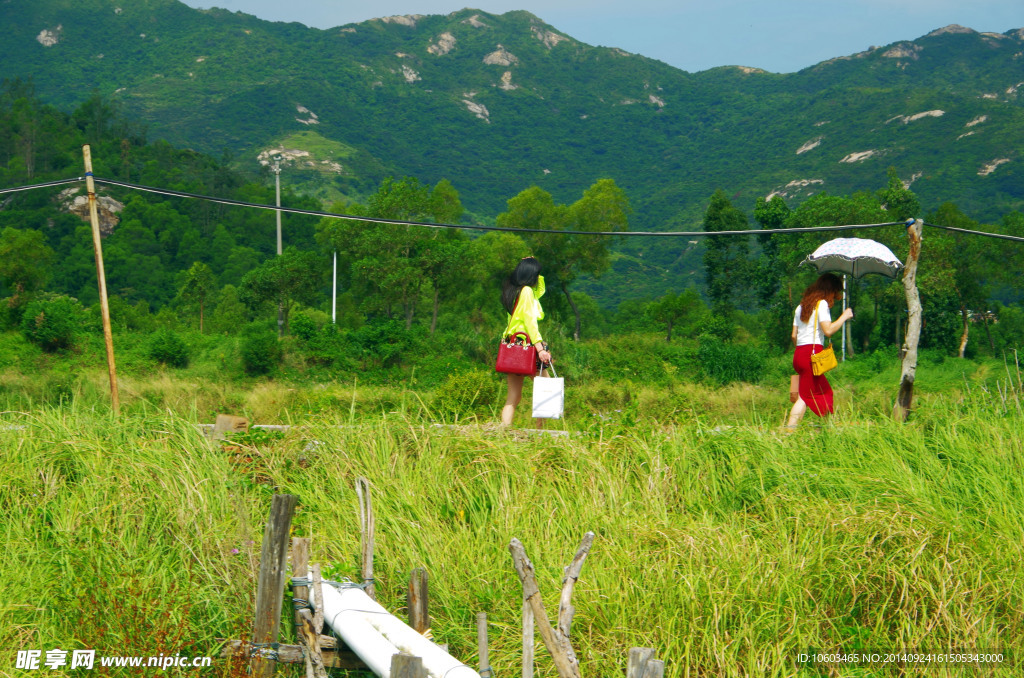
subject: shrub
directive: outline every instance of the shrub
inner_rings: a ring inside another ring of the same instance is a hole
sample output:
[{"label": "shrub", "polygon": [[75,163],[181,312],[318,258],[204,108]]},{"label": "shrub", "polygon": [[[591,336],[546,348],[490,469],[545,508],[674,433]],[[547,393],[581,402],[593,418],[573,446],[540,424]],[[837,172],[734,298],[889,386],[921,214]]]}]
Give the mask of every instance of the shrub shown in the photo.
[{"label": "shrub", "polygon": [[280,362],[282,355],[281,348],[276,334],[271,331],[264,330],[251,333],[243,339],[241,354],[244,368],[247,373],[253,375],[262,375],[270,373]]},{"label": "shrub", "polygon": [[316,321],[306,313],[298,313],[293,315],[289,322],[289,328],[291,333],[298,338],[307,342],[311,340],[317,333],[318,329]]},{"label": "shrub", "polygon": [[189,349],[183,340],[174,332],[166,329],[162,329],[155,333],[149,341],[148,352],[149,357],[158,362],[177,368],[187,367],[189,360]]},{"label": "shrub", "polygon": [[741,381],[753,383],[759,381],[764,375],[767,357],[763,350],[755,346],[729,343],[711,335],[702,335],[699,340],[698,355],[702,375],[707,379],[720,385]]},{"label": "shrub", "polygon": [[467,414],[488,412],[490,408],[497,404],[502,395],[502,381],[493,371],[476,370],[468,372],[450,375],[435,392],[433,403],[435,413],[442,418],[460,417]]},{"label": "shrub", "polygon": [[49,296],[32,301],[25,309],[21,322],[21,330],[27,339],[49,352],[68,348],[73,345],[75,336],[80,326],[84,311],[76,299],[65,296]]}]

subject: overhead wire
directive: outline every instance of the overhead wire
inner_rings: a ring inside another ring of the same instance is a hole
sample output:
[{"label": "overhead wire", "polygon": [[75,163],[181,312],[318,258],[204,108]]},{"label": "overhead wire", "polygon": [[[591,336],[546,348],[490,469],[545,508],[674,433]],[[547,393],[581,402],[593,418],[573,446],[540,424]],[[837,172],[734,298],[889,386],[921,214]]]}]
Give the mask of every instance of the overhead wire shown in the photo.
[{"label": "overhead wire", "polygon": [[[826,232],[886,227],[907,224],[903,221],[888,222],[873,224],[861,224],[790,228],[725,230],[721,231],[595,231],[547,229],[453,224],[391,219],[369,216],[344,214],[250,202],[141,185],[109,179],[94,177],[96,183],[172,197],[203,200],[215,203],[324,218],[403,226],[415,226],[438,229],[456,229],[524,233],[539,233],[612,237],[702,237],[744,235],[763,235]],[[1024,242],[1024,237],[940,225],[923,222],[925,226],[938,229],[1017,242]],[[0,189],[0,195],[11,193],[64,185],[84,181],[84,176],[36,184]]]},{"label": "overhead wire", "polygon": [[980,231],[947,226],[938,225],[924,222],[924,225],[934,228],[944,230],[963,233],[1013,241],[1018,242],[1024,242],[1024,237],[1015,236],[1007,234],[1003,234]]},{"label": "overhead wire", "polygon": [[78,182],[85,181],[85,176],[68,179],[52,181],[39,184],[30,185],[0,189],[0,194],[4,194],[42,188],[58,186]]},{"label": "overhead wire", "polygon": [[172,197],[199,199],[223,204],[318,217],[394,225],[415,226],[439,229],[460,229],[490,231],[621,237],[696,237],[730,235],[763,235],[779,233],[805,233],[874,228],[904,224],[902,222],[797,228],[726,230],[722,231],[667,231],[663,232],[641,231],[595,231],[547,229],[538,229],[476,225],[464,225],[391,219],[378,217],[343,214],[255,203],[140,185],[96,177],[94,182],[103,184],[144,191]]}]

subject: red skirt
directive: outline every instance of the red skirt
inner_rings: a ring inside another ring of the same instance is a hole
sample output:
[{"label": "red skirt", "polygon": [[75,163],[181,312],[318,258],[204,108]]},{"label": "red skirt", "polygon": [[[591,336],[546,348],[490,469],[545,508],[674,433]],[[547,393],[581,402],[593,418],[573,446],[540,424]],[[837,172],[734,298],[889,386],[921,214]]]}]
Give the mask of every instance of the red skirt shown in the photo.
[{"label": "red skirt", "polygon": [[823,375],[814,375],[811,366],[811,354],[819,352],[824,348],[821,344],[797,346],[794,353],[793,366],[799,377],[799,393],[800,397],[814,414],[821,416],[834,413],[833,392],[827,378]]}]

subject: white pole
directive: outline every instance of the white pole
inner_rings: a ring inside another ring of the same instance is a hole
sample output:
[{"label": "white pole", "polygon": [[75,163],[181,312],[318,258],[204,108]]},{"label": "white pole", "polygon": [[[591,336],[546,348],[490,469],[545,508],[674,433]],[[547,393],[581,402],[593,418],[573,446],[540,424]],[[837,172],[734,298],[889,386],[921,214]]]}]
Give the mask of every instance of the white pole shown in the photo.
[{"label": "white pole", "polygon": [[332,295],[332,324],[336,324],[336,310],[337,288],[337,255],[335,250],[333,257],[333,272]]},{"label": "white pole", "polygon": [[402,651],[420,657],[429,678],[479,678],[479,674],[473,669],[457,660],[424,636],[417,632],[373,600],[361,588],[345,588],[340,590],[325,584],[322,588],[324,620],[345,642],[348,647],[378,676],[389,678],[392,654]]},{"label": "white pole", "polygon": [[[278,256],[282,255],[282,241],[281,214],[280,210],[276,210],[276,243]],[[276,206],[280,208],[280,174],[281,170],[279,161],[275,161],[273,168],[275,175],[275,182]],[[284,318],[283,306],[279,302],[278,313],[278,331],[279,337],[283,336]]]},{"label": "white pole", "polygon": [[[845,322],[842,328],[843,332],[842,337],[842,361],[845,361],[846,353],[847,323],[846,325]],[[843,280],[843,311],[845,311],[847,307],[847,277],[844,273]]]}]

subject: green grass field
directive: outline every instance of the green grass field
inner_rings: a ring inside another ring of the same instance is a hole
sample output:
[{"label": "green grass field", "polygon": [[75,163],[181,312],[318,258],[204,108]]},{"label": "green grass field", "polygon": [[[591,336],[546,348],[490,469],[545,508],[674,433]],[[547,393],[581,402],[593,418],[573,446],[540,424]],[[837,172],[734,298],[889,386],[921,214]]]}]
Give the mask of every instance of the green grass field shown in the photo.
[{"label": "green grass field", "polygon": [[[1015,675],[1022,669],[851,667],[834,670],[797,664],[799,652],[999,650],[1014,661],[1024,648],[1024,451],[1019,379],[1012,364],[947,360],[919,368],[917,409],[909,424],[896,424],[887,417],[896,381],[892,367],[877,370],[865,359],[836,371],[838,415],[828,423],[809,417],[794,436],[776,432],[788,405],[783,385],[636,387],[597,382],[570,388],[567,436],[530,436],[496,431],[489,412],[440,427],[431,394],[395,387],[264,382],[246,387],[161,374],[124,378],[122,417],[114,420],[104,402],[104,373],[73,382],[62,400],[15,409],[16,393],[37,393],[10,370],[2,375],[7,407],[0,415],[0,518],[6,545],[0,556],[0,675],[14,675],[17,650],[90,649],[118,655],[217,655],[217,638],[246,638],[251,631],[260,541],[273,493],[299,496],[292,535],[312,537],[312,558],[336,578],[359,575],[359,524],[354,478],[365,475],[373,485],[377,530],[376,588],[380,602],[402,616],[409,571],[421,565],[429,569],[434,637],[467,664],[476,665],[475,614],[488,612],[494,675],[520,675],[521,589],[506,546],[519,537],[536,566],[546,606],[553,617],[562,573],[587,529],[597,535],[574,596],[573,640],[584,676],[622,676],[632,646],[654,647],[669,676],[738,676]],[[211,410],[224,403],[260,423],[293,423],[288,433],[247,435],[233,451],[204,439],[194,424],[212,421]],[[169,669],[171,675],[227,675],[228,665],[216,661],[212,670]],[[558,675],[538,637],[538,676]],[[290,620],[281,641],[295,641]],[[295,665],[281,674],[304,675]]]}]

